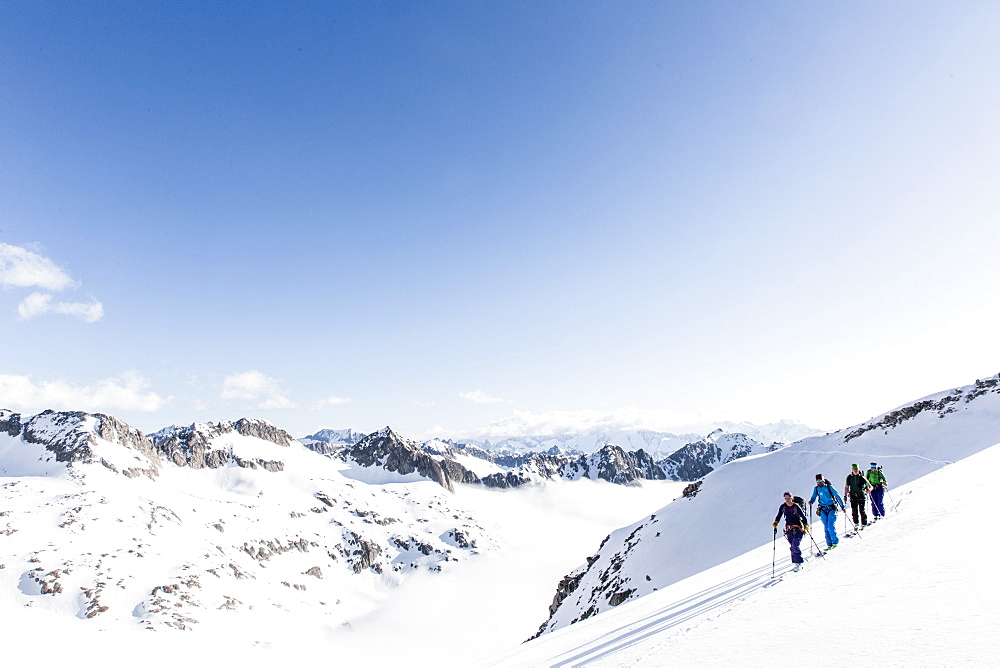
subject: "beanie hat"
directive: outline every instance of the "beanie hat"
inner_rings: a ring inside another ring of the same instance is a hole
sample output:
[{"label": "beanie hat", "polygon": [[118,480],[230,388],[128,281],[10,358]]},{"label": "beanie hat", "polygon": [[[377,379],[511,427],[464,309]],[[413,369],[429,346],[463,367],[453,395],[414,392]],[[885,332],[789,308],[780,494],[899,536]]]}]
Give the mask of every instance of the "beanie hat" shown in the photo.
[{"label": "beanie hat", "polygon": [[852,464],[851,467],[853,469],[859,469],[858,464],[854,463],[856,464]]},{"label": "beanie hat", "polygon": [[822,474],[816,474],[816,479],[817,481],[821,481],[823,478]]}]

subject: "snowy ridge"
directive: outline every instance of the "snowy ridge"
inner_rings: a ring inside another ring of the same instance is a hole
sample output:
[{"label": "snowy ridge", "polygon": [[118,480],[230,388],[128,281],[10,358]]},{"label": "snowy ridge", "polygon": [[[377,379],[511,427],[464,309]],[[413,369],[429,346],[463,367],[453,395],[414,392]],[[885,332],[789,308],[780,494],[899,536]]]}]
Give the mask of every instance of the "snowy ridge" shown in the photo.
[{"label": "snowy ridge", "polygon": [[272,471],[283,470],[282,451],[269,443],[287,449],[295,441],[289,434],[266,421],[243,418],[235,422],[197,423],[187,427],[172,426],[151,435],[151,439],[161,456],[179,466],[188,466],[195,469],[206,468],[218,468],[231,462],[241,467],[252,468],[260,467]]},{"label": "snowy ridge", "polygon": [[809,499],[816,472],[841,486],[853,463],[864,465],[873,460],[883,464],[890,486],[907,483],[936,469],[980,451],[1000,441],[1000,379],[995,376],[964,388],[936,394],[850,429],[806,439],[768,454],[736,460],[713,471],[684,498],[663,508],[646,519],[613,532],[583,566],[562,579],[548,617],[539,630],[540,635],[567,626],[663,588],[761,545],[770,539],[770,523],[781,500],[781,492],[789,491]]},{"label": "snowy ridge", "polygon": [[57,412],[49,410],[22,421],[19,414],[5,410],[0,413],[0,438],[7,437],[7,446],[0,445],[0,457],[13,448],[14,440],[19,437],[24,444],[10,458],[0,458],[0,475],[45,475],[62,469],[58,466],[48,467],[48,462],[92,464],[98,463],[115,472],[120,472],[129,477],[143,475],[156,478],[160,462],[151,441],[140,432],[112,416],[79,412]]},{"label": "snowy ridge", "polygon": [[[995,632],[1000,620],[995,602],[1000,596],[1000,579],[992,576],[995,566],[991,549],[968,549],[967,537],[981,532],[980,518],[966,510],[990,504],[995,494],[995,478],[1000,468],[1000,445],[995,445],[893,490],[888,516],[822,559],[807,555],[804,571],[791,573],[786,542],[778,535],[776,549],[766,544],[614,609],[538,638],[486,663],[491,666],[606,666],[661,665],[666,662],[688,665],[784,665],[800,661],[797,647],[792,652],[779,631],[785,613],[793,612],[798,625],[804,612],[821,607],[822,632],[809,634],[808,651],[819,656],[844,656],[846,639],[858,636],[858,612],[863,610],[863,641],[848,662],[862,666],[902,665],[994,665],[1000,653],[1000,639]],[[942,503],[940,490],[948,490],[948,502]]]}]

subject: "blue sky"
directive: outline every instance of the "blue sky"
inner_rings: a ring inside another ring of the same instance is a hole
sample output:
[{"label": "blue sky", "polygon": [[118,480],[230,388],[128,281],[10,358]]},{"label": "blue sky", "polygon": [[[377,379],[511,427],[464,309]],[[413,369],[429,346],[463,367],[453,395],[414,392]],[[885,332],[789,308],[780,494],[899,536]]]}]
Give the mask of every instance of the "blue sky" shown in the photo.
[{"label": "blue sky", "polygon": [[97,3],[7,2],[1,7],[0,80],[0,406],[28,413],[50,408],[109,411],[148,431],[168,424],[256,416],[302,435],[323,426],[373,430],[388,423],[410,436],[565,430],[594,425],[663,428],[703,421],[797,419],[820,428],[845,427],[912,399],[1000,371],[995,345],[1000,157],[1000,8],[990,3],[661,3],[645,2]]}]

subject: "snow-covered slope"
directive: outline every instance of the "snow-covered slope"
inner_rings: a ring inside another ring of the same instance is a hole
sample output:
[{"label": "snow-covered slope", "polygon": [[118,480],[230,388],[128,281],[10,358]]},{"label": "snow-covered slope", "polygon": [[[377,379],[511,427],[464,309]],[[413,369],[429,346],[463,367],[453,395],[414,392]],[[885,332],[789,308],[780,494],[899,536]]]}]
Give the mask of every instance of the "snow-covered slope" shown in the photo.
[{"label": "snow-covered slope", "polygon": [[880,462],[891,486],[903,484],[1000,442],[1000,380],[995,376],[966,387],[936,394],[885,414],[862,425],[828,435],[809,438],[775,452],[734,461],[710,473],[682,499],[636,523],[613,532],[590,558],[560,583],[550,618],[541,626],[540,633],[553,631],[663,588],[770,541],[770,525],[785,490],[809,498],[816,474],[821,473],[841,488],[852,463]]},{"label": "snow-covered slope", "polygon": [[0,560],[0,605],[43,607],[59,614],[101,619],[101,624],[186,629],[202,623],[209,627],[238,613],[241,626],[265,629],[291,614],[306,615],[315,627],[336,626],[372,610],[385,591],[417,571],[440,571],[496,544],[443,487],[427,481],[369,486],[345,477],[349,465],[310,451],[265,421],[244,420],[164,430],[151,439],[107,415],[47,412],[24,420],[7,410],[0,415],[0,531],[4,535]]},{"label": "snow-covered slope", "polygon": [[[776,545],[767,544],[590,619],[537,638],[487,663],[494,666],[795,665],[814,660],[862,666],[996,665],[1000,652],[1000,608],[1000,578],[995,577],[994,550],[984,549],[982,515],[974,510],[992,505],[1000,467],[1000,445],[996,445],[894,490],[887,517],[820,559],[809,554],[803,571],[791,573],[787,545],[779,536]],[[768,534],[767,517],[760,520]]]}]

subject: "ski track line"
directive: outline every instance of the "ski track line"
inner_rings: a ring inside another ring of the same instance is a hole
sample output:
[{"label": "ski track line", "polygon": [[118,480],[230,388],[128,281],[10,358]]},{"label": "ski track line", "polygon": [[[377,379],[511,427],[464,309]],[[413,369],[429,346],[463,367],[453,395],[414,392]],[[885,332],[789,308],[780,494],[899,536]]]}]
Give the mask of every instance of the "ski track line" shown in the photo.
[{"label": "ski track line", "polygon": [[[551,664],[552,668],[583,665],[612,655],[639,643],[646,639],[690,621],[697,620],[696,625],[725,613],[735,604],[776,583],[780,578],[773,579],[767,573],[769,567],[765,565],[680,600],[659,611],[631,624],[616,637],[589,648],[567,659]],[[715,610],[720,610],[714,617],[708,615]],[[785,568],[780,575],[791,569]]]},{"label": "ski track line", "polygon": [[[622,629],[616,637],[584,650],[563,660],[550,664],[551,668],[562,668],[572,666],[581,666],[610,657],[647,639],[691,621],[695,622],[688,630],[731,611],[735,605],[781,582],[784,576],[791,571],[790,565],[783,567],[773,578],[767,574],[768,566],[764,565],[682,599]],[[805,563],[826,563],[826,552],[819,554],[803,555]],[[718,609],[717,615],[710,614]]]},{"label": "ski track line", "polygon": [[793,454],[817,454],[822,455],[833,454],[849,456],[853,458],[857,458],[864,459],[868,457],[876,457],[883,460],[896,459],[915,459],[934,464],[949,465],[955,463],[952,461],[936,460],[915,454],[896,454],[874,455],[870,453],[866,453],[842,451],[822,451],[796,450]]}]

